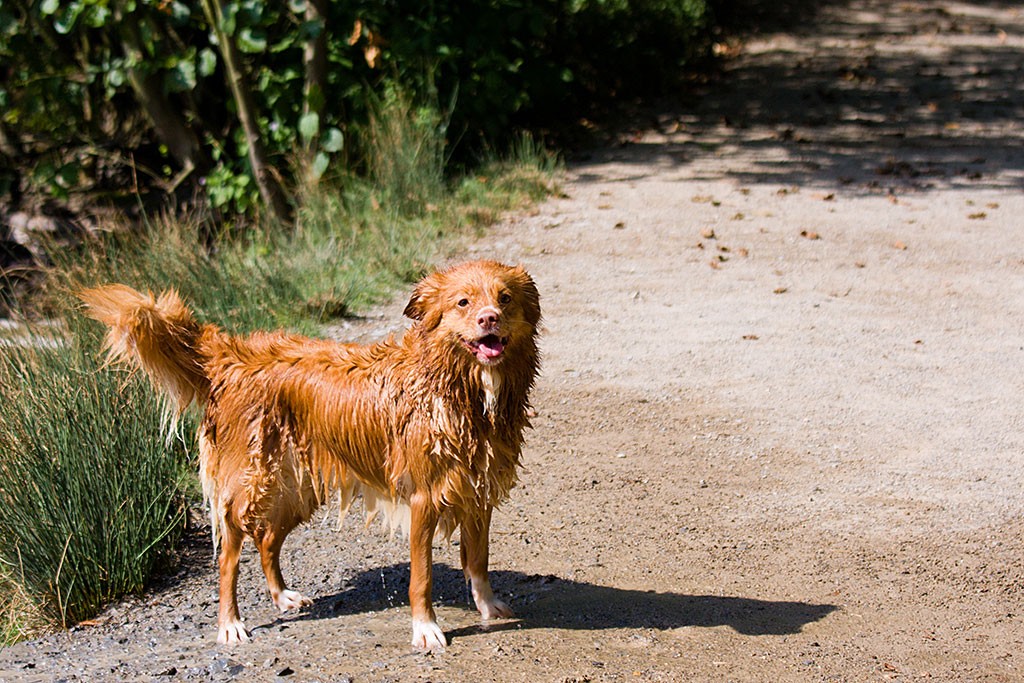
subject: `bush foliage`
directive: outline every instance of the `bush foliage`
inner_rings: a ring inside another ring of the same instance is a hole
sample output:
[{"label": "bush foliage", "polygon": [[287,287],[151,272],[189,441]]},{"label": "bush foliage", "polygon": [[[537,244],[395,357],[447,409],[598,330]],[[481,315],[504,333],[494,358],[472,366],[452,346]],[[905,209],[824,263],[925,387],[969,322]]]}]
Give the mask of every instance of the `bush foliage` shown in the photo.
[{"label": "bush foliage", "polygon": [[329,170],[360,171],[367,152],[363,133],[373,92],[380,97],[385,83],[397,82],[418,101],[441,105],[447,124],[447,147],[465,152],[500,143],[516,128],[561,125],[596,99],[638,94],[665,86],[704,45],[709,14],[705,0],[499,0],[463,2],[289,0],[281,3],[241,0],[0,0],[0,176],[0,194],[40,190],[62,201],[75,192],[107,193],[110,200],[144,191],[191,198],[200,186],[212,207],[234,212],[273,202],[273,191],[287,198],[281,218],[291,220],[299,174],[318,176]]}]

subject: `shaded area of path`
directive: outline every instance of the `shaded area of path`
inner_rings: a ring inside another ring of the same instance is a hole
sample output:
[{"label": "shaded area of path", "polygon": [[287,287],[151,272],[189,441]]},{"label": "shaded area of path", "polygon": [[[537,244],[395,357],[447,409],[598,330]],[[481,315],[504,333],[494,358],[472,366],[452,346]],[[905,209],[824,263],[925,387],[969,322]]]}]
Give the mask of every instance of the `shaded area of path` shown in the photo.
[{"label": "shaded area of path", "polygon": [[777,35],[750,39],[730,46],[739,54],[728,62],[721,79],[696,95],[696,111],[681,115],[666,112],[657,120],[665,139],[646,137],[640,144],[653,145],[664,158],[689,166],[704,166],[704,157],[733,153],[740,145],[754,162],[727,172],[740,183],[817,184],[825,180],[855,187],[913,189],[956,186],[1019,188],[1024,182],[1024,158],[1017,152],[1024,115],[1024,41],[1020,8],[1011,3],[855,2],[824,9],[823,23],[810,22]]}]

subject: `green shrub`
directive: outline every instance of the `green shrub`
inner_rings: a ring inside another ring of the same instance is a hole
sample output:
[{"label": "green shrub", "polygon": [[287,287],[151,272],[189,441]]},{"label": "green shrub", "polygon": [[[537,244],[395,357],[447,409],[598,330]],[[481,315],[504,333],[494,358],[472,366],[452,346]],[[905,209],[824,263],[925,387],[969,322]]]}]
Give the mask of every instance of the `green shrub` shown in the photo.
[{"label": "green shrub", "polygon": [[[249,0],[136,0],[128,4],[81,0],[0,2],[0,58],[6,69],[0,87],[0,128],[6,144],[0,156],[0,192],[20,190],[68,201],[77,193],[102,194],[104,202],[132,204],[138,196],[177,199],[202,194],[217,211],[260,213],[260,178],[289,194],[302,183],[295,172],[307,166],[317,175],[347,173],[363,168],[362,152],[373,149],[379,130],[365,124],[374,116],[373,99],[384,99],[395,81],[422,100],[445,102],[448,133],[441,141],[443,155],[465,162],[489,145],[503,145],[521,129],[556,130],[570,126],[594,107],[618,98],[662,94],[711,43],[711,20],[706,0],[492,0],[484,2],[397,0],[336,3],[306,0],[272,3]],[[229,75],[223,41],[214,40],[215,26],[237,47],[238,72]],[[243,108],[225,83],[238,83],[251,101]],[[205,8],[219,4],[224,18],[213,26]],[[288,163],[298,150],[309,164]],[[248,129],[240,120],[243,109],[252,115]],[[262,161],[252,160],[255,148],[262,150]]]}]

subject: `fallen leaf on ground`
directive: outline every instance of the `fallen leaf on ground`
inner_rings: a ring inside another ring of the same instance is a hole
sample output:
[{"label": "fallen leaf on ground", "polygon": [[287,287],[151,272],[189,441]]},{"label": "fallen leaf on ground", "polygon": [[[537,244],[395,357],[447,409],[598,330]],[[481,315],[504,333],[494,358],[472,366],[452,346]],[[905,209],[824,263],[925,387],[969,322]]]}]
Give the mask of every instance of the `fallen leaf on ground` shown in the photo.
[{"label": "fallen leaf on ground", "polygon": [[800,235],[805,238],[811,240],[819,240],[820,236],[817,232],[804,230],[805,231],[801,231]]}]

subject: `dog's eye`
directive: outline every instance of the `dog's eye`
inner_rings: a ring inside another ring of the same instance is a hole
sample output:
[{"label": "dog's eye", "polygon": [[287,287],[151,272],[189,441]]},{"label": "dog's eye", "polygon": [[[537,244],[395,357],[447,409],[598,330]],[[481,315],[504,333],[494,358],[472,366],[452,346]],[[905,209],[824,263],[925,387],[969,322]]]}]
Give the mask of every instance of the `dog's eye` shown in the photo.
[{"label": "dog's eye", "polygon": [[507,293],[502,293],[498,298],[499,304],[508,304],[511,300],[511,295]]},{"label": "dog's eye", "polygon": [[469,305],[469,300],[465,298],[461,298],[457,303],[457,304],[460,308],[464,308]]}]

